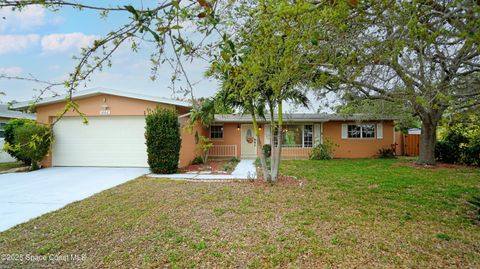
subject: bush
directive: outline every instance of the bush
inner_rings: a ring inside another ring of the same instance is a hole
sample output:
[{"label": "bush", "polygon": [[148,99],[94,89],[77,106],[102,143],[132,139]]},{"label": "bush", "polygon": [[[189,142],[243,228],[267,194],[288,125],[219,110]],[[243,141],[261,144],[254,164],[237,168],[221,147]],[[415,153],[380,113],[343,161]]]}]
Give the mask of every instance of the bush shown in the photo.
[{"label": "bush", "polygon": [[394,150],[390,148],[382,148],[384,149],[379,149],[378,153],[378,157],[382,159],[391,159],[396,158],[396,156]]},{"label": "bush", "polygon": [[338,147],[338,145],[331,141],[325,138],[324,143],[317,143],[317,144],[312,150],[309,157],[312,160],[328,160],[332,159],[332,155],[335,147]]},{"label": "bush", "polygon": [[196,156],[191,162],[192,166],[193,165],[203,164],[203,158],[200,156]]},{"label": "bush", "polygon": [[469,138],[458,129],[452,129],[447,132],[443,139],[437,142],[435,152],[436,160],[447,163],[460,164],[475,166],[480,166],[480,137],[474,136]]},{"label": "bush", "polygon": [[[4,129],[4,136],[5,134],[4,142],[5,140],[5,145],[15,145],[14,136],[14,130],[19,127],[23,126],[27,124],[35,124],[35,121],[26,119],[13,119],[8,121]],[[13,157],[18,160],[21,161],[27,165],[31,165],[31,160],[29,159],[24,158],[18,154],[17,153],[14,149],[7,146],[4,150]]]},{"label": "bush", "polygon": [[146,118],[146,133],[145,133],[149,166],[151,171],[155,173],[167,174],[176,172],[178,167],[181,143],[180,127],[177,115],[175,111],[158,108],[157,109],[148,111]]},{"label": "bush", "polygon": [[240,159],[236,158],[238,157],[234,157],[230,159],[229,162],[236,163],[240,162]]},{"label": "bush", "polygon": [[265,157],[267,158],[271,157],[271,145],[269,144],[265,144],[264,146],[263,144],[263,148],[262,150]]},{"label": "bush", "polygon": [[25,160],[31,164],[31,169],[35,170],[39,168],[39,162],[48,154],[53,138],[51,127],[32,122],[28,122],[23,125],[20,125],[15,128],[13,132],[13,144],[6,143],[6,147],[13,152],[20,160]]},{"label": "bush", "polygon": [[209,149],[213,147],[214,146],[210,139],[207,137],[202,135],[201,137],[200,135],[200,142],[197,146],[198,149],[200,149],[202,156],[201,155],[203,164],[208,162],[208,157]]}]

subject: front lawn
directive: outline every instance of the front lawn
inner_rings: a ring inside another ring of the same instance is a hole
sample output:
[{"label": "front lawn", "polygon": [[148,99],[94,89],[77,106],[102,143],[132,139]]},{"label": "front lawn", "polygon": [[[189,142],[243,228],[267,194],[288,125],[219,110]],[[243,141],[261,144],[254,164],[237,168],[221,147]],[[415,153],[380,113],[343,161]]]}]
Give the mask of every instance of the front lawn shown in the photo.
[{"label": "front lawn", "polygon": [[45,266],[58,267],[118,267],[122,268],[157,267],[255,267],[362,268],[389,267],[440,268],[445,267],[480,268],[480,228],[477,212],[467,201],[480,194],[480,171],[476,169],[427,169],[412,167],[407,160],[333,160],[329,161],[284,161],[282,173],[302,179],[303,184],[287,184],[270,187],[249,182],[237,183],[199,183],[140,178],[38,218],[0,234],[0,267],[20,267],[21,261],[7,261],[5,254],[32,255],[36,257],[63,257],[67,255],[78,255],[77,262],[58,260],[23,263],[33,268]]}]

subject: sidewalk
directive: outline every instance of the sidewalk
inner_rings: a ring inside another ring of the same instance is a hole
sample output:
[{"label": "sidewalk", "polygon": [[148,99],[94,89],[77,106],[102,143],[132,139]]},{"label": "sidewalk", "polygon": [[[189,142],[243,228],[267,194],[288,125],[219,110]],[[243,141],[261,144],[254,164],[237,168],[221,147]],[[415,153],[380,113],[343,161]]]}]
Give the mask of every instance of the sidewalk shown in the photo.
[{"label": "sidewalk", "polygon": [[160,178],[166,178],[174,180],[239,180],[256,179],[256,169],[254,163],[255,159],[242,159],[237,165],[234,171],[230,175],[212,174],[199,174],[201,173],[193,174],[148,174],[147,177]]}]

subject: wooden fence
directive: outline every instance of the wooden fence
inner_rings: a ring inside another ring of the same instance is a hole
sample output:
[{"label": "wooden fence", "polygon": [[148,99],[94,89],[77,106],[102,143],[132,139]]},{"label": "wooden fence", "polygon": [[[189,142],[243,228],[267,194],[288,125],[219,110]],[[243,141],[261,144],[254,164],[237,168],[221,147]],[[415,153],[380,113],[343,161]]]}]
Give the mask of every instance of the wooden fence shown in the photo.
[{"label": "wooden fence", "polygon": [[420,139],[420,135],[418,134],[404,134],[403,137],[403,155],[406,156],[418,156],[419,154]]}]

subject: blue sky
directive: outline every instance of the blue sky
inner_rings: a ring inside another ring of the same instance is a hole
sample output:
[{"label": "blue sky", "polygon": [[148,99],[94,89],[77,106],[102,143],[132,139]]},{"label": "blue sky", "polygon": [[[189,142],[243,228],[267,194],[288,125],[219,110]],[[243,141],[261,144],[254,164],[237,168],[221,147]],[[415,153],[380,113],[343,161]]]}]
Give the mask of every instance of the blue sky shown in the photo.
[{"label": "blue sky", "polygon": [[[123,12],[119,13],[113,12],[105,19],[101,19],[98,12],[86,10],[80,11],[70,8],[65,8],[55,12],[49,11],[40,6],[29,6],[21,12],[4,9],[0,9],[0,74],[25,77],[32,76],[38,79],[57,82],[64,80],[73,69],[77,62],[71,58],[79,54],[80,48],[89,44],[98,37],[128,22],[128,14]],[[152,48],[142,47],[139,53],[135,53],[127,48],[120,49],[113,58],[113,67],[94,74],[86,84],[81,86],[79,90],[88,88],[103,87],[119,90],[173,98],[182,96],[178,94],[174,95],[171,86],[170,78],[172,71],[168,65],[162,65],[157,81],[150,81],[150,67],[149,58]],[[203,74],[208,66],[208,62],[199,59],[191,63],[184,63],[187,72],[190,80],[194,85],[194,97],[210,96],[214,94],[218,88],[218,83],[214,80],[204,77]],[[22,81],[0,79],[0,91],[5,92],[5,96],[0,97],[0,101],[4,103],[14,100],[21,101],[29,100],[38,95],[37,89],[41,88],[40,84]],[[154,3],[158,1],[81,1],[87,3],[107,5],[114,3],[124,5],[130,2],[137,3]],[[316,110],[319,106],[311,95],[312,110]],[[56,88],[56,92],[60,94],[64,93],[66,89]],[[177,86],[186,87],[185,82],[178,82]],[[287,110],[294,112],[294,108],[287,105]]]},{"label": "blue sky", "polygon": [[[3,74],[27,77],[31,75],[41,80],[60,81],[68,76],[76,62],[71,56],[79,55],[80,47],[90,44],[97,36],[101,36],[122,25],[128,20],[128,14],[111,12],[107,19],[100,19],[98,12],[84,10],[80,11],[68,8],[53,12],[46,10],[39,6],[31,6],[21,12],[6,10],[0,10],[0,73]],[[149,80],[150,72],[149,56],[151,49],[143,47],[137,54],[126,48],[121,49],[113,58],[113,66],[93,75],[85,88],[101,87],[167,97],[173,97],[170,79],[172,71],[168,65],[162,66],[159,78],[155,81]],[[208,66],[207,62],[200,60],[185,64],[190,80],[195,83],[194,96],[210,96],[217,90],[217,82],[204,77],[203,73]],[[39,93],[34,90],[40,88],[39,84],[21,81],[0,80],[0,91],[5,92],[6,96],[1,97],[1,102],[28,100]],[[114,1],[97,1],[105,5]],[[117,3],[127,3],[130,1],[115,1]],[[65,89],[57,88],[59,94]]]}]

